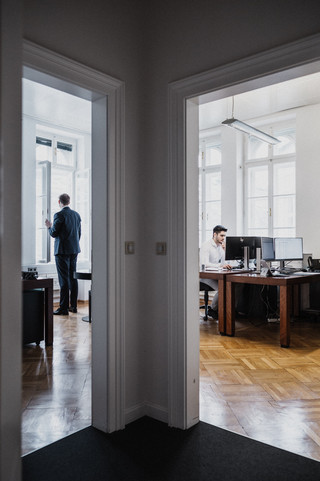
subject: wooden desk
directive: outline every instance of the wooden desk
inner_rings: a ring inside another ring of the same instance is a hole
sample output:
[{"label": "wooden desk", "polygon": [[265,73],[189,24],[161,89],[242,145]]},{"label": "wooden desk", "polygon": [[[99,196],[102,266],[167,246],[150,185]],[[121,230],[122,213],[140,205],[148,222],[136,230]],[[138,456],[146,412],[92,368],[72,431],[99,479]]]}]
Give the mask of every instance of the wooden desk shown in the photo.
[{"label": "wooden desk", "polygon": [[44,310],[45,318],[44,322],[45,338],[45,343],[48,347],[53,344],[53,278],[39,278],[38,279],[26,280],[22,279],[22,286],[23,290],[44,289],[45,293],[45,303]]},{"label": "wooden desk", "polygon": [[230,275],[242,272],[247,272],[240,269],[234,269],[232,270],[218,270],[214,271],[208,270],[200,271],[198,276],[202,279],[213,279],[218,281],[218,293],[219,291],[218,300],[218,323],[219,331],[221,335],[226,335],[226,277]]},{"label": "wooden desk", "polygon": [[296,317],[299,313],[300,308],[299,297],[299,285],[306,284],[320,281],[320,274],[293,275],[282,277],[263,277],[258,274],[250,273],[244,274],[230,275],[226,277],[226,335],[234,336],[235,332],[235,283],[245,284],[264,285],[279,286],[280,292],[280,343],[281,347],[289,347],[290,343],[290,322],[291,312]]}]

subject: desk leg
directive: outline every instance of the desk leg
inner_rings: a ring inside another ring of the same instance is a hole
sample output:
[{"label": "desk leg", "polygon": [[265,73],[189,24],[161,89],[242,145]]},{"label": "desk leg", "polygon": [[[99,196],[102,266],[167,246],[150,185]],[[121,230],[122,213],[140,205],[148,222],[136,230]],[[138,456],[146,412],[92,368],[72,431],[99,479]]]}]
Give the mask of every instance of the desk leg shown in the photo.
[{"label": "desk leg", "polygon": [[49,346],[53,344],[53,288],[45,288],[45,343],[48,347]]},{"label": "desk leg", "polygon": [[290,321],[291,293],[292,291],[291,286],[280,286],[280,343],[281,347],[289,347],[290,343]]},{"label": "desk leg", "polygon": [[235,284],[227,281],[226,284],[226,335],[230,336],[234,336],[235,332]]},{"label": "desk leg", "polygon": [[225,335],[226,331],[226,292],[225,287],[226,285],[225,278],[218,280],[218,305],[219,327],[219,331],[221,335]]},{"label": "desk leg", "polygon": [[293,288],[293,316],[295,317],[299,317],[300,313],[300,285],[294,285]]}]

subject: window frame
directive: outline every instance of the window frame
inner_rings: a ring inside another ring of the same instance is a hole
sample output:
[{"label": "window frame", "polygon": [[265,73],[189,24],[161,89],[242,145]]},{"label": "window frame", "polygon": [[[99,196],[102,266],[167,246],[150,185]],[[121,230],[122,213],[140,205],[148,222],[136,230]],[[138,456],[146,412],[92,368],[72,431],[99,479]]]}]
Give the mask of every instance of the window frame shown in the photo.
[{"label": "window frame", "polygon": [[[66,131],[51,128],[49,129],[39,123],[36,127],[36,133],[35,144],[38,137],[52,141],[51,147],[52,151],[51,159],[47,161],[35,159],[36,169],[39,163],[48,162],[51,171],[50,180],[50,186],[47,186],[48,191],[46,195],[48,199],[47,218],[53,220],[54,213],[58,211],[58,199],[52,199],[53,192],[52,187],[52,181],[54,174],[54,170],[71,174],[71,186],[68,193],[72,199],[72,204],[76,207],[78,204],[76,182],[76,177],[83,172],[88,172],[88,181],[91,182],[91,167],[80,166],[78,156],[80,145],[79,140],[85,137],[79,134],[75,135]],[[57,146],[58,142],[66,143],[72,145],[74,154],[72,165],[67,165],[57,162]],[[45,259],[40,259],[35,251],[37,265],[49,265],[54,263],[53,254],[54,250],[52,245],[54,241],[50,236],[46,228],[41,235],[48,237],[48,240],[42,239],[41,242],[44,246],[46,241],[49,245]],[[88,232],[85,234],[85,229],[82,229],[82,236],[87,234],[88,238],[87,240],[88,248],[87,257],[78,259],[80,262],[85,263],[90,262],[91,244],[92,241],[91,236],[91,188],[89,184],[88,190],[89,204],[88,203],[89,217]],[[36,228],[36,236],[39,235]]]},{"label": "window frame", "polygon": [[[249,231],[249,217],[248,219],[249,209],[248,204],[249,198],[248,194],[249,190],[249,176],[248,172],[250,167],[259,166],[267,166],[268,172],[268,189],[267,193],[268,201],[267,212],[268,210],[268,232],[266,236],[271,237],[275,236],[274,230],[276,229],[274,226],[274,200],[276,196],[273,191],[274,177],[274,166],[291,162],[294,163],[295,173],[296,171],[296,142],[294,153],[284,154],[274,154],[273,149],[273,145],[269,144],[268,147],[268,156],[259,159],[255,158],[251,159],[248,158],[249,148],[249,138],[246,138],[244,145],[244,223],[244,230],[247,235],[255,235],[254,233]],[[286,122],[276,122],[263,126],[262,129],[272,135],[277,135],[273,132],[278,132],[292,130],[296,133],[296,127],[294,121]],[[296,208],[294,213],[295,219],[294,226],[292,229],[292,236],[296,236]],[[296,205],[296,187],[295,185],[294,200]],[[287,229],[291,228],[287,226]]]},{"label": "window frame", "polygon": [[[208,136],[200,141],[198,165],[199,169],[198,172],[199,190],[201,185],[201,202],[199,194],[199,246],[208,239],[206,226],[208,219],[208,214],[206,206],[207,202],[206,197],[206,175],[213,173],[222,173],[222,158],[220,164],[210,165],[206,165],[206,161],[207,149],[211,146],[219,146],[221,151],[222,144],[221,135],[218,134],[213,136]],[[220,224],[221,214],[221,205],[222,197],[220,193],[220,199],[212,202],[220,202],[220,217],[214,224]],[[200,205],[201,207],[201,215],[200,212]]]}]

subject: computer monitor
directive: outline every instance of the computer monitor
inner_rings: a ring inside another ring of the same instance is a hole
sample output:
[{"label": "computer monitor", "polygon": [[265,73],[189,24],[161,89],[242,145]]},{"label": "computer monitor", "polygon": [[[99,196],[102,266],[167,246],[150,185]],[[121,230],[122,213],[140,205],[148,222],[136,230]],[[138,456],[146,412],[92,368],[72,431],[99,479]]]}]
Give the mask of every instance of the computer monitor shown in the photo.
[{"label": "computer monitor", "polygon": [[274,243],[274,242],[273,238],[269,237],[261,237],[261,258],[266,261],[271,261],[275,260]]},{"label": "computer monitor", "polygon": [[275,260],[282,261],[299,260],[303,260],[303,240],[301,237],[291,238],[282,237],[274,238],[274,242]]},{"label": "computer monitor", "polygon": [[261,237],[247,236],[226,236],[226,260],[243,260],[244,256],[244,247],[249,247],[249,259],[256,259],[256,248],[261,246]]}]

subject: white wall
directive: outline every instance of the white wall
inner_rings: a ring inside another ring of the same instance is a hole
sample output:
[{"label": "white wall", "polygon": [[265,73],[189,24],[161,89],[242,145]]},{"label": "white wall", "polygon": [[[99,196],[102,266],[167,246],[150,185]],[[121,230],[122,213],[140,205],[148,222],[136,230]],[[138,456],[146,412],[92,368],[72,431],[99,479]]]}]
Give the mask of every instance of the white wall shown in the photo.
[{"label": "white wall", "polygon": [[36,195],[36,173],[35,152],[36,122],[34,119],[25,117],[22,126],[22,266],[32,266],[36,264],[35,253],[35,241],[36,219],[36,205],[35,201]]},{"label": "white wall", "polygon": [[320,137],[318,133],[320,130],[320,105],[298,109],[296,118],[297,136],[296,142],[297,146],[296,171],[297,193],[297,231],[297,235],[304,237],[304,252],[312,254],[314,258],[320,258],[320,245],[319,241],[320,235],[319,209],[320,201],[320,190],[319,186],[320,172]]}]

